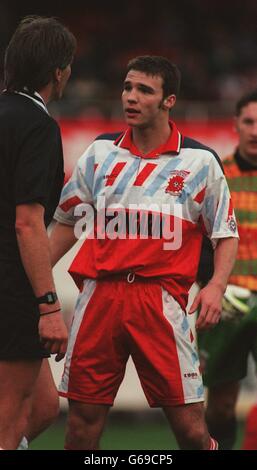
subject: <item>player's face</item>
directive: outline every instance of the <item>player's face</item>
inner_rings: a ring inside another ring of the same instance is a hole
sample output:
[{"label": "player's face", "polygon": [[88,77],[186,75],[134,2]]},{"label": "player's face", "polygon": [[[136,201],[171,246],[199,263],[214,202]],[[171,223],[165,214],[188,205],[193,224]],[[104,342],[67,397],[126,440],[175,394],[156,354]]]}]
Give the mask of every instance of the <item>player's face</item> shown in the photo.
[{"label": "player's face", "polygon": [[71,74],[71,65],[69,65],[64,69],[57,69],[56,74],[56,82],[54,83],[52,99],[57,100],[61,98],[64,90]]},{"label": "player's face", "polygon": [[163,91],[162,84],[163,80],[161,76],[157,75],[156,76],[148,75],[142,72],[134,70],[130,70],[125,78],[122,96],[122,104],[125,117],[127,124],[133,127],[144,128],[150,127],[163,113]]},{"label": "player's face", "polygon": [[257,102],[251,102],[242,108],[240,115],[236,119],[235,124],[239,137],[239,149],[241,154],[247,158],[253,161],[257,164]]}]

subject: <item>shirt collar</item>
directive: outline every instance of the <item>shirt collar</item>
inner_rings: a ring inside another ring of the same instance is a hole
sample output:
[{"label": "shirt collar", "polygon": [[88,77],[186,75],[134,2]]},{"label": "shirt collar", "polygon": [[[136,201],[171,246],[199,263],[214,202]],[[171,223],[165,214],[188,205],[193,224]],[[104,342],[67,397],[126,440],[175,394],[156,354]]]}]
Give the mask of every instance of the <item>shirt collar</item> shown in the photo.
[{"label": "shirt collar", "polygon": [[158,158],[161,154],[172,153],[177,155],[180,151],[181,143],[181,135],[176,126],[174,122],[170,120],[169,123],[171,130],[170,136],[166,142],[150,152],[146,155],[142,155],[141,153],[134,143],[132,139],[132,128],[129,128],[115,140],[114,144],[122,148],[127,149],[134,155],[149,159],[150,158]]},{"label": "shirt collar", "polygon": [[29,92],[25,87],[24,89],[21,93],[21,91],[15,91],[15,93],[26,97],[30,99],[36,104],[40,106],[47,114],[49,114],[44,100],[41,95],[37,92],[35,91],[33,94]]},{"label": "shirt collar", "polygon": [[2,92],[3,94],[12,93],[16,93],[16,95],[20,95],[25,96],[25,97],[30,99],[31,100],[48,114],[49,114],[46,104],[44,100],[40,94],[36,91],[34,93],[30,93],[26,87],[22,90],[24,91],[18,91],[8,92],[7,90],[3,90]]},{"label": "shirt collar", "polygon": [[238,147],[234,155],[235,160],[239,167],[241,171],[250,171],[254,170],[257,171],[257,167],[252,164],[248,161],[243,158],[240,153]]}]

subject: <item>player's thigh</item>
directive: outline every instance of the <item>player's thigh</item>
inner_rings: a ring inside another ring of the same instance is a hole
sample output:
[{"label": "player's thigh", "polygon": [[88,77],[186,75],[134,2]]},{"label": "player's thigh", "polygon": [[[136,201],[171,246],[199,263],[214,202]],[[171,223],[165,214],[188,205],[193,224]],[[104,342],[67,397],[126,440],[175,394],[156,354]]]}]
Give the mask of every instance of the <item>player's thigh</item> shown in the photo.
[{"label": "player's thigh", "polygon": [[54,402],[58,401],[58,394],[49,363],[48,359],[44,358],[42,362],[40,370],[35,386],[32,397],[33,401],[33,406],[40,402],[40,406],[43,408],[49,404],[51,405],[53,401]]},{"label": "player's thigh", "polygon": [[67,351],[64,372],[59,390],[61,396],[84,403],[101,404],[109,405],[113,404],[114,399],[124,376],[126,364],[129,356],[129,350],[123,325],[122,308],[124,283],[104,281],[97,282],[87,279],[84,283],[84,287],[79,297],[72,322]]},{"label": "player's thigh", "polygon": [[28,361],[21,360],[17,361],[0,361],[0,408],[2,403],[12,403],[14,407],[18,403],[22,403],[25,399],[31,398],[36,381],[40,371],[41,364],[41,360],[32,360]]}]

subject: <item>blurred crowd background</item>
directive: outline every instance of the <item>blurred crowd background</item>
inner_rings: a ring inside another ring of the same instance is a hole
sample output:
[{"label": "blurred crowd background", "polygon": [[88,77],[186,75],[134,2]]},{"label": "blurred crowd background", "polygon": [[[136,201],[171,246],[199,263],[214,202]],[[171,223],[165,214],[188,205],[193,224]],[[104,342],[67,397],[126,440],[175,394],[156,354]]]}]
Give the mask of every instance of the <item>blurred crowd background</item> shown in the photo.
[{"label": "blurred crowd background", "polygon": [[178,65],[182,73],[182,83],[179,103],[175,112],[181,118],[223,117],[230,114],[239,95],[257,86],[257,0],[216,0],[164,0],[152,2],[148,0],[132,0],[125,2],[90,0],[65,2],[53,0],[37,3],[30,1],[0,0],[0,42],[1,68],[4,49],[20,18],[27,14],[40,14],[57,16],[69,26],[78,39],[78,51],[73,66],[72,78],[67,89],[65,100],[58,104],[59,115],[113,118],[119,117],[120,111],[119,99],[124,71],[128,60],[136,55],[149,53],[167,56]]}]

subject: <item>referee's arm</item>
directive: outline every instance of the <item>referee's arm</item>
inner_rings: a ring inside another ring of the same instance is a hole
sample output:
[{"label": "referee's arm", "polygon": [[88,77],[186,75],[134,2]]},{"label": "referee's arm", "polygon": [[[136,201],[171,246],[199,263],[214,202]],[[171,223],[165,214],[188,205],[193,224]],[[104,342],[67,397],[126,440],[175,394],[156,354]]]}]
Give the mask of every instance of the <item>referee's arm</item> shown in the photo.
[{"label": "referee's arm", "polygon": [[[47,292],[55,290],[51,264],[49,242],[44,222],[44,207],[38,203],[31,203],[27,204],[20,204],[16,206],[16,218],[15,227],[18,244],[23,265],[36,297],[42,296]],[[41,338],[44,342],[46,348],[52,353],[58,353],[58,359],[64,356],[67,345],[67,330],[61,315],[59,311],[50,315],[41,315],[39,325],[39,333]],[[40,314],[59,309],[60,307],[58,299],[54,305],[40,304]]]}]

